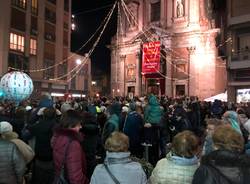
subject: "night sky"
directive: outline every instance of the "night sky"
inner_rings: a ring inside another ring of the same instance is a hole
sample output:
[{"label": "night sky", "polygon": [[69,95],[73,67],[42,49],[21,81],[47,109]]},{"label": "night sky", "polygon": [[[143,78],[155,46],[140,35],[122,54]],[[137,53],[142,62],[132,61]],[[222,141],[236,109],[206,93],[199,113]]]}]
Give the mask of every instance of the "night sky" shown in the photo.
[{"label": "night sky", "polygon": [[[89,0],[86,4],[86,1],[80,0],[72,0],[72,12],[75,16],[74,20],[76,24],[76,30],[72,31],[71,40],[71,49],[73,52],[79,49],[95,32],[110,10],[115,0]],[[110,77],[110,52],[106,45],[110,44],[111,37],[115,34],[116,30],[116,10],[114,13],[109,24],[108,24],[106,29],[99,43],[96,48],[91,57],[92,63],[92,77],[94,78],[96,74],[108,74],[108,77]],[[94,37],[90,43],[81,50],[80,54],[86,53],[91,48],[97,37]],[[97,36],[100,35],[98,31]]]}]

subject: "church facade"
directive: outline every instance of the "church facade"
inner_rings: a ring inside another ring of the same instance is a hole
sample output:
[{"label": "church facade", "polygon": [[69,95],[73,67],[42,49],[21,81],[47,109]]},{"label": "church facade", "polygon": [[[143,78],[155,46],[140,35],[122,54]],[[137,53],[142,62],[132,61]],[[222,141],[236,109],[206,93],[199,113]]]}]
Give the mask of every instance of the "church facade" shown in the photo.
[{"label": "church facade", "polygon": [[[122,0],[119,5],[118,11],[117,30],[117,35],[114,36],[109,47],[111,51],[111,92],[113,96],[118,95],[124,96],[131,95],[140,96],[152,92],[156,94],[176,97],[185,95],[190,96],[197,96],[201,99],[215,95],[224,91],[226,87],[226,71],[225,64],[222,59],[218,57],[218,46],[216,43],[216,39],[220,33],[220,29],[216,27],[213,17],[212,4],[210,0],[128,0],[124,1]],[[154,62],[146,61],[153,56]],[[145,71],[145,64],[150,69]],[[148,56],[149,51],[153,55]]]}]

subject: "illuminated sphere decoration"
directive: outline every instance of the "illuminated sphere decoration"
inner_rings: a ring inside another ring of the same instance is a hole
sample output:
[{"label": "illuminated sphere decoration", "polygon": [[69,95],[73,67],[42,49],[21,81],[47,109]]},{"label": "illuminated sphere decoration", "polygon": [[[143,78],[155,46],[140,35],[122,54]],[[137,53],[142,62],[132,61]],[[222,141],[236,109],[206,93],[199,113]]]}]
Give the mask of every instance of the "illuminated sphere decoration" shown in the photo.
[{"label": "illuminated sphere decoration", "polygon": [[5,97],[5,93],[4,93],[3,89],[0,88],[0,100],[4,98]]},{"label": "illuminated sphere decoration", "polygon": [[13,71],[6,74],[1,78],[0,87],[3,91],[6,99],[15,101],[17,103],[21,102],[23,100],[28,99],[31,94],[33,90],[33,83],[31,78],[25,73],[17,71]]}]

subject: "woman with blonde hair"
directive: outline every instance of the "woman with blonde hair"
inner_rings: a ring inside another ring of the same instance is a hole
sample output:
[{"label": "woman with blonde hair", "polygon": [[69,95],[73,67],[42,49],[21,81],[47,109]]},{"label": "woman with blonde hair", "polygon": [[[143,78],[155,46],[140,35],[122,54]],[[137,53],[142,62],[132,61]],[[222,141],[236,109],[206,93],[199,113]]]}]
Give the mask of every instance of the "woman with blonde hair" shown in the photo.
[{"label": "woman with blonde hair", "polygon": [[249,183],[250,177],[250,157],[249,157],[242,153],[244,148],[244,141],[242,135],[237,132],[234,128],[227,124],[228,125],[222,125],[217,128],[214,133],[212,137],[215,151],[212,152],[206,156],[202,157],[200,166],[197,170],[194,175],[193,184],[245,184]]},{"label": "woman with blonde hair", "polygon": [[128,152],[129,144],[129,138],[125,134],[118,132],[113,132],[105,142],[105,148],[107,152],[104,164],[99,164],[95,169],[93,174],[91,178],[91,184],[120,184],[118,183],[127,184],[146,184],[147,182],[146,176],[140,164],[131,160],[130,157],[130,152]]},{"label": "woman with blonde hair", "polygon": [[149,182],[152,184],[157,184],[161,183],[168,184],[188,184],[192,183],[193,175],[198,166],[198,158],[195,156],[198,151],[199,143],[197,137],[190,131],[184,131],[182,132],[177,134],[174,138],[172,143],[172,147],[170,153],[167,154],[166,158],[160,160],[153,171]]}]

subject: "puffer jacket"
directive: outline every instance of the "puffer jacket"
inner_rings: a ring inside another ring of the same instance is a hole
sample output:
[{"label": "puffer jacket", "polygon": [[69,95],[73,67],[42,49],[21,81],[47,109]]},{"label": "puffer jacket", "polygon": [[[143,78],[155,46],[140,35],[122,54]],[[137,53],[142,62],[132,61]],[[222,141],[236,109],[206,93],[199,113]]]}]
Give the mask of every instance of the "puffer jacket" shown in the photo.
[{"label": "puffer jacket", "polygon": [[245,155],[240,154],[238,153],[225,150],[218,150],[212,152],[208,155],[202,158],[200,167],[197,170],[194,175],[193,182],[191,183],[196,184],[249,184],[250,178],[250,157]]},{"label": "puffer jacket", "polygon": [[166,157],[166,158],[160,160],[153,171],[149,181],[150,184],[190,184],[192,183],[193,175],[195,172],[198,166],[198,161],[197,157],[194,157],[189,159],[176,156],[172,155],[171,151]]},{"label": "puffer jacket", "polygon": [[157,124],[159,123],[163,114],[163,110],[160,106],[158,100],[157,102],[157,98],[153,95],[152,94],[149,98],[149,102],[147,106],[145,107],[144,116],[144,120],[146,123]]},{"label": "puffer jacket", "polygon": [[23,157],[14,143],[1,139],[0,140],[0,183],[3,184],[22,184],[23,178],[23,176],[25,172],[25,161]]},{"label": "puffer jacket", "polygon": [[[138,162],[134,162],[129,158],[130,154],[129,152],[107,152],[106,157],[104,162],[107,164],[110,171],[116,178],[121,184],[146,184],[147,182],[146,176],[141,166]],[[111,177],[108,173],[103,164],[99,164],[95,169],[93,174],[91,178],[91,184],[115,184]]]},{"label": "puffer jacket", "polygon": [[55,131],[51,141],[51,143],[53,151],[53,157],[55,169],[55,175],[58,176],[60,175],[61,167],[63,162],[66,149],[68,143],[69,143],[68,150],[66,155],[65,168],[66,175],[70,183],[71,184],[87,184],[88,180],[86,176],[86,160],[84,151],[82,149],[80,142],[83,140],[81,134],[73,130],[67,129],[57,129]]}]

